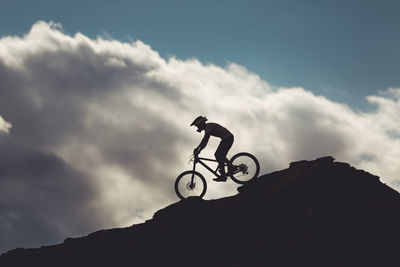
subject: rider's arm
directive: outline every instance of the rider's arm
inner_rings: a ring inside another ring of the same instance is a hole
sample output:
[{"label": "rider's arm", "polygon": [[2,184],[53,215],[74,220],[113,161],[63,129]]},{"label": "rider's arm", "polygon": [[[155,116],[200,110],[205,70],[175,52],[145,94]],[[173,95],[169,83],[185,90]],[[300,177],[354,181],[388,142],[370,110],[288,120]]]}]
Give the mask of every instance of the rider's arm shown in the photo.
[{"label": "rider's arm", "polygon": [[210,134],[206,133],[205,134],[202,140],[199,145],[195,150],[197,150],[198,153],[200,153],[202,149],[204,149],[208,142],[210,137]]}]

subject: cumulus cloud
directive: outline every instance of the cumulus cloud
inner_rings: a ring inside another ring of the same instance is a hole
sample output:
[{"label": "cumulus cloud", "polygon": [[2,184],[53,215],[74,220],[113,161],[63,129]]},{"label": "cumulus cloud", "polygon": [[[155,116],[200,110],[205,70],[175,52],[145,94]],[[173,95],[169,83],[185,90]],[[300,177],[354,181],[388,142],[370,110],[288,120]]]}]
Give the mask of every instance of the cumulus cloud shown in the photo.
[{"label": "cumulus cloud", "polygon": [[9,122],[5,121],[0,115],[0,132],[2,132],[9,133],[9,129],[10,129],[12,125]]},{"label": "cumulus cloud", "polygon": [[[0,204],[3,212],[0,216],[0,235],[7,236],[7,243],[0,243],[0,252],[18,246],[38,246],[44,243],[58,242],[67,236],[83,235],[100,228],[119,227],[149,219],[154,211],[177,200],[173,187],[174,178],[181,172],[191,167],[186,162],[202,136],[188,126],[197,115],[205,115],[212,121],[220,122],[235,134],[235,142],[230,155],[240,151],[250,151],[261,160],[262,174],[284,168],[292,161],[330,155],[381,176],[383,181],[395,186],[398,182],[397,178],[400,141],[400,126],[397,120],[400,114],[400,89],[392,89],[367,99],[377,107],[371,112],[354,111],[347,106],[316,95],[303,88],[286,88],[272,87],[257,75],[234,63],[221,67],[210,64],[205,65],[197,60],[164,59],[148,45],[140,41],[125,43],[114,40],[91,39],[80,33],[70,36],[63,33],[61,26],[53,23],[37,22],[24,37],[8,36],[0,39],[0,114],[14,125],[9,134],[0,136],[1,151],[0,158]],[[207,199],[235,194],[236,184],[210,184]],[[212,156],[218,141],[212,139],[203,154]],[[0,118],[0,131],[8,131],[10,125]]]},{"label": "cumulus cloud", "polygon": [[65,234],[66,229],[72,234],[80,234],[83,229],[90,230],[92,225],[102,226],[96,220],[96,213],[91,210],[90,206],[94,192],[82,175],[76,171],[54,154],[49,152],[43,152],[33,149],[11,139],[0,139],[0,184],[0,232],[2,237],[0,241],[0,248],[11,248],[17,246],[38,246],[38,239],[43,244],[50,244]]}]

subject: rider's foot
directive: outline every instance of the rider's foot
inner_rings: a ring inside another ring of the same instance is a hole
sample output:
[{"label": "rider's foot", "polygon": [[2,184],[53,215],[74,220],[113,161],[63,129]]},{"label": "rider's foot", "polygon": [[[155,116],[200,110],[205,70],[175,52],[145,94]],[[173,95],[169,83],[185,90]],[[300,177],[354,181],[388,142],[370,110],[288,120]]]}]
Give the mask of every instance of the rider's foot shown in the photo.
[{"label": "rider's foot", "polygon": [[212,179],[217,182],[226,182],[227,180],[226,176],[224,177],[225,176],[220,176],[217,178]]}]

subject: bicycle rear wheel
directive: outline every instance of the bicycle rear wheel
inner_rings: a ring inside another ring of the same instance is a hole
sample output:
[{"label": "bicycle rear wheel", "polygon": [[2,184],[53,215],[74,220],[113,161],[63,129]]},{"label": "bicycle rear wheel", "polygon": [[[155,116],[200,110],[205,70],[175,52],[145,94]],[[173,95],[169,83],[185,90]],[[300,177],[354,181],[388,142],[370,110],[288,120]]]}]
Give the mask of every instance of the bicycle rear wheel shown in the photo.
[{"label": "bicycle rear wheel", "polygon": [[185,199],[189,197],[197,197],[201,198],[205,195],[207,188],[207,186],[205,178],[199,173],[195,171],[185,171],[178,176],[175,182],[175,191],[179,198],[181,199]]},{"label": "bicycle rear wheel", "polygon": [[243,184],[258,176],[260,170],[260,166],[258,161],[256,157],[249,153],[242,152],[233,156],[230,161],[232,168],[229,172],[229,175],[233,181],[239,184]]}]

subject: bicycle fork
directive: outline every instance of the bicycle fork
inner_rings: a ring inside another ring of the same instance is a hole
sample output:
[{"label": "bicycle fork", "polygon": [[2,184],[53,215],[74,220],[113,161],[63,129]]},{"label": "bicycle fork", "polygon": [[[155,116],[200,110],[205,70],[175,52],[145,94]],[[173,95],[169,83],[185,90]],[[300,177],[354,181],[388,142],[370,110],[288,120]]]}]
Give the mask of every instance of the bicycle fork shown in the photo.
[{"label": "bicycle fork", "polygon": [[190,189],[193,189],[195,187],[195,183],[194,179],[195,175],[195,169],[197,162],[195,161],[193,165],[193,171],[192,173],[190,185],[189,184]]}]

